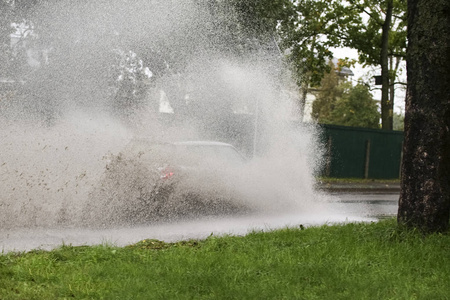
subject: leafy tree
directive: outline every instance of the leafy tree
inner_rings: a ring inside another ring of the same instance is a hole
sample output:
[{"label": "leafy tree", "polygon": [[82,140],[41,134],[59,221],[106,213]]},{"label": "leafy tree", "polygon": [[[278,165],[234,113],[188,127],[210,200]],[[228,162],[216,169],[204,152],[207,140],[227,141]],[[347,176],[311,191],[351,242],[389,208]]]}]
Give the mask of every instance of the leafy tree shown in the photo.
[{"label": "leafy tree", "polygon": [[302,92],[300,100],[301,116],[303,115],[306,97],[310,87],[319,85],[323,75],[331,70],[328,61],[332,59],[333,55],[329,49],[338,45],[339,41],[335,38],[337,27],[335,21],[336,11],[339,7],[328,1],[300,0],[302,1],[293,1],[295,13],[288,18],[286,22],[281,23],[278,30],[281,38],[281,45],[284,50],[288,52],[288,59],[293,69],[297,83]]},{"label": "leafy tree", "polygon": [[217,16],[216,26],[227,29],[220,32],[231,32],[235,42],[225,39],[219,34],[219,40],[227,41],[225,47],[232,48],[235,43],[250,50],[252,42],[256,42],[260,48],[277,43],[282,53],[286,54],[286,61],[291,67],[296,81],[302,92],[302,96],[299,105],[303,110],[307,93],[310,87],[319,85],[324,73],[331,70],[328,64],[333,55],[329,48],[341,45],[337,33],[339,29],[337,22],[345,22],[344,11],[337,1],[315,0],[244,0],[209,0],[209,4]]},{"label": "leafy tree", "polygon": [[382,90],[381,108],[382,124],[382,128],[388,130],[392,130],[393,122],[394,91],[397,75],[401,61],[405,58],[406,44],[406,0],[385,0],[381,1],[369,0],[350,0],[342,2],[342,11],[348,17],[350,21],[345,23],[339,23],[340,29],[338,33],[343,45],[358,50],[360,63],[366,65],[381,66]]},{"label": "leafy tree", "polygon": [[[288,0],[248,0],[244,1],[234,0],[209,0],[210,9],[214,17],[218,17],[214,25],[220,28],[218,34],[222,36],[227,35],[230,37],[235,37],[237,41],[241,46],[247,43],[252,43],[251,39],[256,39],[260,42],[269,41],[273,42],[277,28],[280,24],[288,21],[291,16],[295,13],[292,2]],[[226,46],[230,46],[228,43]]]},{"label": "leafy tree", "polygon": [[344,1],[332,0],[299,0],[293,1],[295,13],[289,17],[287,22],[282,23],[278,27],[282,42],[282,47],[290,51],[289,57],[294,69],[302,94],[300,105],[304,107],[308,87],[318,85],[324,73],[330,70],[325,60],[332,57],[331,47],[345,46],[359,50],[359,61],[366,65],[380,66],[382,70],[382,98],[381,105],[383,129],[392,129],[394,86],[401,60],[405,57],[406,41],[406,0],[385,0],[381,1],[369,0],[348,0]]},{"label": "leafy tree", "polygon": [[331,72],[326,73],[321,81],[321,84],[316,95],[316,99],[313,103],[312,112],[312,118],[320,123],[360,127],[379,128],[379,120],[380,116],[377,103],[373,98],[368,87],[360,82],[352,88],[351,83],[341,78],[338,74],[339,68],[330,63]]},{"label": "leafy tree", "polygon": [[340,84],[338,75],[337,70],[333,63],[330,62],[331,71],[325,73],[324,77],[322,78],[320,86],[316,94],[316,98],[312,104],[312,119],[320,123],[334,123],[331,119],[331,115],[336,106],[337,101],[342,97],[344,93],[344,89],[349,85],[348,83]]},{"label": "leafy tree", "polygon": [[356,127],[379,128],[379,123],[380,115],[378,111],[378,107],[377,102],[373,99],[368,87],[363,84],[359,83],[355,86],[350,88],[348,92],[343,94],[341,98],[337,100],[334,108],[331,113],[330,119],[325,122],[339,125]]},{"label": "leafy tree", "polygon": [[298,82],[303,92],[301,103],[303,106],[309,86],[318,85],[324,73],[330,70],[325,60],[332,57],[330,47],[346,46],[358,50],[360,62],[365,65],[381,66],[382,72],[382,98],[381,105],[383,129],[392,129],[394,87],[400,63],[405,56],[406,44],[406,0],[385,0],[381,1],[369,0],[348,0],[344,1],[332,0],[293,0],[295,13],[289,17],[287,22],[281,23],[278,29],[281,37],[283,49],[290,51],[289,57],[296,73]]},{"label": "leafy tree", "polygon": [[445,231],[449,229],[450,206],[450,106],[449,98],[450,92],[450,57],[449,53],[450,37],[450,2],[446,0],[408,0],[408,34],[407,75],[408,81],[405,116],[405,135],[403,153],[401,189],[398,214],[398,222],[409,227],[416,227],[425,232],[434,232]]}]

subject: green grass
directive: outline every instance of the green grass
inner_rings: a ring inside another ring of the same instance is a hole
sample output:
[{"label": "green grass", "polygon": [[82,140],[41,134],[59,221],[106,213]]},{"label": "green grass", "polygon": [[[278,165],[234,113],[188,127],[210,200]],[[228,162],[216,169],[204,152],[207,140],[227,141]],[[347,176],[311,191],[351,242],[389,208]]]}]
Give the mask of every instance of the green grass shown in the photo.
[{"label": "green grass", "polygon": [[26,253],[9,253],[0,255],[0,299],[450,299],[450,234],[423,235],[418,232],[398,228],[394,219],[377,223],[286,229],[269,232],[254,232],[242,237],[229,236],[221,237],[211,236],[205,240],[168,243],[155,240],[145,240],[133,245],[122,248],[107,245],[91,247],[85,246],[81,247],[63,246],[52,251],[34,251]]}]

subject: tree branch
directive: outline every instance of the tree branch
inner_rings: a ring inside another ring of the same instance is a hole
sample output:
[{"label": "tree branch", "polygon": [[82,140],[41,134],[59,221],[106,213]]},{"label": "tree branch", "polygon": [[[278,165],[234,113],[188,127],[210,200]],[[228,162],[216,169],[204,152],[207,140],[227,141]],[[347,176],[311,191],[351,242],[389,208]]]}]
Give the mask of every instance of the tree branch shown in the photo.
[{"label": "tree branch", "polygon": [[389,56],[392,56],[397,58],[406,59],[406,54],[402,53],[389,53]]},{"label": "tree branch", "polygon": [[384,22],[381,21],[380,18],[377,18],[373,15],[374,14],[368,11],[364,8],[363,11],[377,23],[378,25],[383,26]]},{"label": "tree branch", "polygon": [[395,83],[391,83],[390,86],[396,85],[397,84],[405,86],[409,85],[408,84],[404,82],[393,82]]},{"label": "tree branch", "polygon": [[393,14],[393,17],[397,19],[401,20],[405,22],[407,21],[407,17],[405,16],[397,15]]}]

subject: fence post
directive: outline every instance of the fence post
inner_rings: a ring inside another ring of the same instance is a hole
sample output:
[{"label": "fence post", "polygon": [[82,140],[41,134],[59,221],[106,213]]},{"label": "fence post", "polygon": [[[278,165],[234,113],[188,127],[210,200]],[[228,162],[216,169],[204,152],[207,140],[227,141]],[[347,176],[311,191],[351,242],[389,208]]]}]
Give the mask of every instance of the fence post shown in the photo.
[{"label": "fence post", "polygon": [[365,161],[364,174],[364,178],[367,179],[369,178],[369,174],[370,158],[370,139],[366,141],[366,146]]},{"label": "fence post", "polygon": [[326,169],[326,177],[330,177],[331,172],[331,168],[332,152],[332,140],[331,136],[328,137],[327,146],[327,152]]}]

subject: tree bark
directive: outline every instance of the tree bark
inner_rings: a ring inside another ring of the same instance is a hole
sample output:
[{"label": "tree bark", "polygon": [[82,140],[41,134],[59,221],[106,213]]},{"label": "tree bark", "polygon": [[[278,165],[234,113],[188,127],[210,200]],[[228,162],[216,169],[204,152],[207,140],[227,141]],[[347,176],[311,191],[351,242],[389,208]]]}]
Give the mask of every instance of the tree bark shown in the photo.
[{"label": "tree bark", "polygon": [[408,0],[408,35],[407,70],[408,84],[406,102],[404,151],[402,166],[402,172],[401,193],[399,202],[398,223],[418,228],[425,232],[438,232],[447,230],[449,226],[450,208],[450,0]]},{"label": "tree bark", "polygon": [[391,27],[392,16],[393,6],[393,0],[387,0],[387,7],[386,11],[385,20],[382,27],[382,43],[380,57],[381,66],[382,86],[381,110],[382,126],[383,130],[393,130],[393,113],[391,101],[394,99],[389,99],[389,86],[390,82],[389,69],[388,53],[389,45],[389,34]]},{"label": "tree bark", "polygon": [[[389,89],[390,109],[392,112],[394,111],[395,88],[396,83],[395,85],[396,76],[400,63],[400,58],[396,57],[395,60],[395,65],[394,62],[394,57],[390,55],[390,82]],[[394,129],[393,123],[393,113],[392,114],[392,129]]]}]

